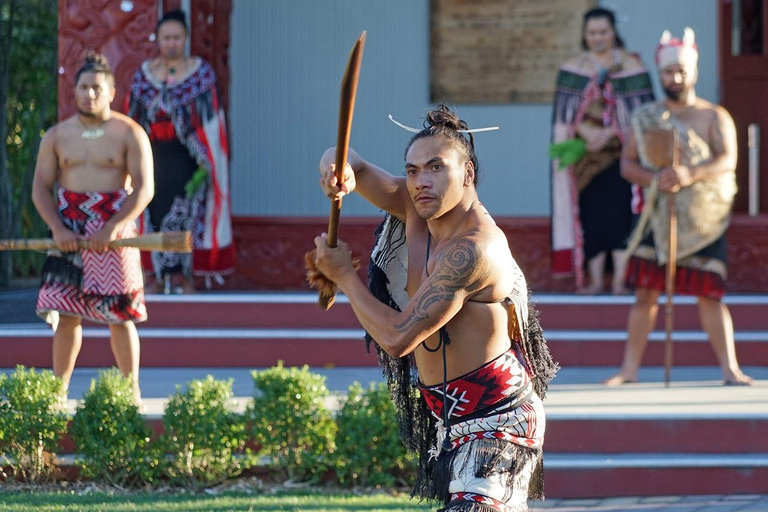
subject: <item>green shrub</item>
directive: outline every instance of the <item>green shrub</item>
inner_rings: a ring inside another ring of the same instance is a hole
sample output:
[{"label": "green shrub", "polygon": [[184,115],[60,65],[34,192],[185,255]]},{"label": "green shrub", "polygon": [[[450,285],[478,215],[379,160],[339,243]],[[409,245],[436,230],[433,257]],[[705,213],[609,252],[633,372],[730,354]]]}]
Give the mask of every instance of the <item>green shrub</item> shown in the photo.
[{"label": "green shrub", "polygon": [[29,483],[40,483],[50,480],[56,472],[54,451],[67,424],[68,416],[59,403],[63,393],[62,382],[48,370],[37,371],[18,365],[14,373],[0,375],[0,453],[6,465],[10,466],[14,477]]},{"label": "green shrub", "polygon": [[131,379],[123,377],[117,368],[99,372],[98,379],[92,380],[90,388],[85,394],[71,425],[71,432],[76,446],[83,459],[77,462],[84,478],[101,480],[120,487],[133,487],[152,482],[161,474],[160,462],[161,455],[155,444],[151,443],[152,431],[134,404]]},{"label": "green shrub", "polygon": [[206,379],[188,382],[185,392],[177,385],[175,395],[170,397],[164,416],[165,432],[163,436],[163,444],[172,457],[167,469],[172,482],[179,485],[191,485],[201,487],[213,485],[235,476],[251,464],[245,446],[248,437],[245,418],[232,410],[232,380],[218,381],[209,375]]},{"label": "green shrub", "polygon": [[395,408],[388,390],[385,384],[372,385],[365,391],[356,381],[348,390],[347,399],[336,418],[338,432],[336,440],[335,467],[339,482],[344,485],[379,486],[391,486],[405,483],[402,478],[412,476],[415,469],[415,460],[412,454],[408,454],[398,435],[398,425]]},{"label": "green shrub", "polygon": [[255,388],[254,399],[249,409],[252,425],[253,438],[260,447],[260,455],[270,457],[269,467],[279,476],[298,481],[318,481],[332,465],[331,455],[334,450],[335,424],[325,402],[330,393],[325,385],[325,377],[309,372],[307,365],[302,368],[284,368],[281,360],[276,367],[265,370],[252,372]]}]

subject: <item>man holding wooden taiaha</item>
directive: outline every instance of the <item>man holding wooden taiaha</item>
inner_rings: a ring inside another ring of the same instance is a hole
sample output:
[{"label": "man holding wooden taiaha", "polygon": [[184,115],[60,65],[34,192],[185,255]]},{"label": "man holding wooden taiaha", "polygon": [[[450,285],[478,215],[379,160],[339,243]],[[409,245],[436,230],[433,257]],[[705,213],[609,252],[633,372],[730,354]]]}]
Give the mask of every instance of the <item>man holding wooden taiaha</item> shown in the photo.
[{"label": "man holding wooden taiaha", "polygon": [[[628,337],[621,372],[606,381],[609,386],[638,381],[638,371],[649,335],[654,326],[658,309],[657,299],[664,290],[670,237],[668,200],[673,200],[677,211],[677,227],[674,290],[677,294],[697,296],[701,326],[706,331],[722,371],[725,385],[750,385],[753,380],[740,370],[736,357],[732,319],[727,306],[723,302],[726,274],[726,245],[725,234],[736,189],[735,172],[737,157],[736,133],[733,120],[725,109],[697,97],[695,91],[698,53],[692,29],[686,27],[683,39],[672,39],[666,30],[656,51],[656,60],[666,100],[641,106],[633,113],[633,131],[623,149],[621,164],[623,176],[631,182],[642,185],[646,191],[645,211],[633,237],[640,242],[634,246],[627,274],[627,284],[636,288],[636,301],[628,317]],[[651,130],[672,130],[677,140],[676,165],[654,170],[651,155],[656,150],[642,136]]]},{"label": "man holding wooden taiaha", "polygon": [[401,433],[408,447],[420,453],[419,469],[413,495],[443,501],[446,510],[527,510],[527,496],[541,497],[540,473],[534,472],[543,447],[545,420],[541,399],[556,370],[530,303],[525,279],[511,254],[506,237],[479,201],[476,190],[479,167],[472,134],[464,121],[442,105],[429,112],[422,130],[404,127],[415,133],[406,148],[405,177],[395,177],[351,151],[341,181],[335,174],[335,148],[326,152],[320,162],[321,185],[327,197],[336,198],[355,190],[389,215],[380,233],[379,244],[387,246],[385,260],[403,262],[402,272],[387,274],[375,288],[393,290],[389,297],[369,291],[356,274],[348,246],[339,239],[337,248],[328,248],[326,234],[316,237],[316,268],[346,294],[359,321],[377,345],[399,415]]},{"label": "man holding wooden taiaha", "polygon": [[[37,304],[37,314],[53,326],[53,370],[67,389],[82,342],[82,319],[109,325],[111,347],[120,371],[133,380],[134,401],[140,406],[141,398],[138,382],[139,360],[139,339],[134,322],[146,320],[142,272],[137,248],[108,249],[108,245],[116,239],[136,236],[135,218],[146,208],[154,193],[152,152],[147,135],[135,121],[109,109],[115,95],[114,76],[104,56],[90,53],[76,76],[75,99],[78,113],[51,128],[41,142],[34,177],[32,199],[38,211],[51,230],[59,250],[49,253],[42,270],[42,283]],[[91,243],[88,249],[79,249],[80,243],[85,238]]]}]

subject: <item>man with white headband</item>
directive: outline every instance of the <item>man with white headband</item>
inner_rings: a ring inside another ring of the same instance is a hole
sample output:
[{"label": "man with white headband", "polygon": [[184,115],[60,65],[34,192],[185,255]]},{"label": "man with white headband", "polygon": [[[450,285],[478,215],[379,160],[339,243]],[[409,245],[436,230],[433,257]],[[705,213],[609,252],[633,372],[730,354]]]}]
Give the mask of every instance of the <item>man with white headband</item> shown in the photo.
[{"label": "man with white headband", "polygon": [[[737,157],[736,132],[733,121],[727,110],[695,96],[698,53],[692,29],[686,28],[682,39],[672,38],[666,30],[655,53],[660,79],[666,97],[663,101],[642,105],[633,114],[633,132],[624,147],[621,164],[623,177],[646,188],[646,209],[629,245],[631,257],[627,274],[627,284],[636,289],[636,300],[628,318],[628,337],[621,372],[606,381],[609,386],[638,381],[638,370],[650,333],[656,322],[659,295],[664,291],[669,238],[668,198],[674,197],[678,224],[675,293],[697,297],[700,317],[721,368],[725,385],[750,385],[753,380],[740,370],[736,357],[732,320],[727,306],[723,303],[726,275],[726,245],[725,234],[736,189],[735,172]],[[658,169],[651,164],[644,136],[648,129],[673,130],[677,138],[677,165]]]},{"label": "man with white headband", "polygon": [[320,161],[321,185],[327,197],[339,197],[353,190],[388,214],[372,258],[370,292],[355,272],[348,246],[339,239],[337,249],[327,248],[327,234],[316,238],[315,268],[344,292],[375,347],[397,409],[401,435],[408,448],[419,453],[419,467],[413,496],[441,501],[444,512],[527,511],[527,497],[542,497],[540,462],[544,442],[545,420],[542,398],[557,368],[550,356],[533,305],[529,303],[526,279],[512,256],[506,238],[479,201],[476,189],[479,166],[472,129],[452,111],[442,105],[428,113],[423,129],[415,131],[405,150],[405,177],[395,177],[351,151],[340,183],[334,172],[335,148],[328,150]]}]

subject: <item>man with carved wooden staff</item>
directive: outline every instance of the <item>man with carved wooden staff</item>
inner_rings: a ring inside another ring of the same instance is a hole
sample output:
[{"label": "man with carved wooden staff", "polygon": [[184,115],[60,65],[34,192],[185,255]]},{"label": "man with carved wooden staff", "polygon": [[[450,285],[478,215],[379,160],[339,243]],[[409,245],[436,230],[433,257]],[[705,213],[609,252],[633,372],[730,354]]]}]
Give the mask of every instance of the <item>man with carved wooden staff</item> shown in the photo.
[{"label": "man with carved wooden staff", "polygon": [[366,200],[387,212],[372,259],[370,290],[359,280],[347,245],[340,241],[337,248],[328,248],[326,234],[316,237],[316,268],[346,294],[371,343],[373,339],[397,409],[403,440],[408,448],[420,454],[420,468],[413,495],[442,501],[447,511],[527,510],[527,495],[541,496],[540,472],[535,472],[543,446],[545,422],[541,398],[556,370],[529,298],[525,279],[511,254],[507,239],[479,201],[476,190],[479,167],[472,136],[465,123],[443,105],[428,113],[423,129],[416,129],[405,153],[405,177],[395,177],[350,151],[341,184],[334,174],[335,149],[328,150],[320,161],[321,187],[331,199],[356,189]]},{"label": "man with carved wooden staff", "polygon": [[[37,314],[54,327],[53,352],[53,372],[62,379],[66,391],[82,342],[82,319],[109,325],[111,346],[119,370],[133,380],[135,402],[139,404],[141,400],[138,382],[139,362],[139,338],[134,323],[146,320],[142,272],[137,248],[108,249],[109,243],[117,239],[136,236],[136,220],[153,196],[152,155],[148,138],[139,125],[131,119],[109,108],[115,95],[114,76],[105,56],[90,53],[76,76],[75,97],[78,113],[51,128],[41,142],[34,176],[32,196],[36,208],[50,229],[59,250],[50,252],[42,269],[42,283],[37,304]],[[90,241],[90,249],[79,250],[79,242],[82,238]]]},{"label": "man with carved wooden staff", "polygon": [[[666,30],[655,53],[665,100],[640,107],[633,115],[633,132],[624,148],[622,158],[622,176],[646,188],[646,206],[629,246],[633,251],[628,267],[627,284],[636,289],[636,301],[629,314],[627,342],[621,372],[606,381],[609,386],[638,381],[638,371],[649,335],[654,326],[658,309],[657,300],[665,288],[665,278],[670,239],[668,201],[673,193],[677,214],[677,251],[674,293],[697,296],[700,320],[716,356],[726,385],[750,385],[753,380],[740,370],[736,356],[732,320],[727,306],[723,303],[726,275],[726,232],[736,188],[735,173],[737,156],[736,133],[733,120],[725,109],[697,97],[695,92],[698,54],[693,31],[687,27],[682,39],[672,38]],[[645,141],[644,136],[650,130],[671,130],[677,139],[676,165],[657,169],[652,165],[654,148]]]},{"label": "man with carved wooden staff", "polygon": [[145,231],[158,232],[192,231],[195,249],[192,254],[159,251],[151,252],[151,262],[154,278],[148,281],[147,293],[193,293],[195,276],[204,277],[209,286],[212,278],[223,283],[223,276],[234,272],[235,256],[230,217],[228,143],[225,120],[216,85],[217,80],[212,66],[202,58],[186,55],[185,50],[188,32],[184,11],[176,10],[165,14],[158,22],[156,32],[159,55],[144,62],[132,78],[129,97],[126,102],[126,112],[142,126],[149,135],[154,156],[156,193],[141,221]]}]

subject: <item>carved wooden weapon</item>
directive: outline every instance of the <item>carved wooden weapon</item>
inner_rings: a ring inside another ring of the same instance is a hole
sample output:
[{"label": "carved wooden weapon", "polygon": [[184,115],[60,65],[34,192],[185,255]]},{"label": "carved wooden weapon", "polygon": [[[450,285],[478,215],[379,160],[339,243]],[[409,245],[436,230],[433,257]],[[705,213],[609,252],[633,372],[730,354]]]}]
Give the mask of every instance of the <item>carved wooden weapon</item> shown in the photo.
[{"label": "carved wooden weapon", "polygon": [[[677,249],[677,216],[674,193],[667,193],[669,224],[669,233],[665,290],[666,294],[665,315],[665,324],[666,332],[664,361],[665,365],[665,386],[669,387],[673,353],[672,333],[674,328],[674,320],[673,299],[675,288]],[[644,132],[645,149],[649,160],[655,167],[661,169],[667,167],[675,168],[678,164],[678,143],[675,131],[670,129],[649,129]]]},{"label": "carved wooden weapon", "polygon": [[[162,232],[115,240],[109,244],[109,248],[131,247],[147,251],[178,252],[192,252],[193,244],[190,230],[180,232]],[[55,240],[47,239],[10,239],[0,240],[0,251],[7,250],[43,250],[58,249]],[[82,249],[89,249],[90,241],[81,239],[78,246]]]},{"label": "carved wooden weapon", "polygon": [[[360,70],[364,46],[367,32],[363,31],[351,50],[345,71],[342,79],[340,100],[335,167],[335,173],[338,185],[342,183],[344,170],[347,160],[353,115]],[[332,248],[337,247],[340,214],[342,205],[342,198],[333,198],[329,218],[327,246]],[[332,288],[320,287],[318,304],[327,311],[332,305],[335,299],[335,292]]]}]

